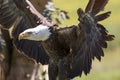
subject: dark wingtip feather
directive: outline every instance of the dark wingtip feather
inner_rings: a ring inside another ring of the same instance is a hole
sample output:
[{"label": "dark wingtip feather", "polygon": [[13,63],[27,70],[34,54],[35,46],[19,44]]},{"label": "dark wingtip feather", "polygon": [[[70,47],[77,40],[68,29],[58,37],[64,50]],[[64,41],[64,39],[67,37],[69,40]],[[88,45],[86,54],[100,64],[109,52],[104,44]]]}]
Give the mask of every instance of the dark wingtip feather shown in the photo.
[{"label": "dark wingtip feather", "polygon": [[82,14],[84,14],[84,11],[80,8],[78,8],[77,11],[78,16],[81,17]]},{"label": "dark wingtip feather", "polygon": [[114,40],[115,36],[113,35],[108,34],[108,32],[104,26],[100,24],[97,24],[97,28],[98,27],[102,37],[101,39],[105,41],[110,41]]},{"label": "dark wingtip feather", "polygon": [[113,35],[107,35],[106,41],[107,39],[107,41],[111,41],[114,40],[115,36]]},{"label": "dark wingtip feather", "polygon": [[88,4],[85,10],[85,12],[91,12],[93,8],[95,1],[96,0],[89,0]]},{"label": "dark wingtip feather", "polygon": [[109,17],[111,13],[111,11],[104,13],[96,16],[95,19],[97,21],[101,21]]},{"label": "dark wingtip feather", "polygon": [[92,14],[95,15],[99,12],[104,9],[104,8],[108,2],[110,0],[95,0],[95,3],[92,10]]}]

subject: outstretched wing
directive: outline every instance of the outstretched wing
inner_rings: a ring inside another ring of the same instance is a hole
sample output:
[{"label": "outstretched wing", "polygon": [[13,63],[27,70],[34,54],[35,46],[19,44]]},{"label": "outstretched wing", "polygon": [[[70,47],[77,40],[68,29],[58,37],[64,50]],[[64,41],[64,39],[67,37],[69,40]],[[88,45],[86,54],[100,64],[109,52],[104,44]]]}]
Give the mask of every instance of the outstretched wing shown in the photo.
[{"label": "outstretched wing", "polygon": [[[15,25],[12,31],[12,33],[13,41],[15,45],[19,50],[23,52],[30,57],[36,59],[37,61],[38,62],[42,62],[40,63],[44,64],[48,63],[48,59],[49,59],[46,53],[39,42],[25,40],[21,41],[18,40],[18,36],[20,32],[21,33],[24,30],[26,29],[37,25],[35,17],[35,15],[30,12],[27,8],[26,0],[0,0],[0,24],[4,26],[4,28],[8,28],[7,29],[13,25],[14,23]],[[47,0],[46,1],[47,3]]]},{"label": "outstretched wing", "polygon": [[70,76],[71,78],[75,78],[74,77],[79,75],[80,77],[83,71],[86,75],[90,72],[92,62],[92,58],[93,60],[95,56],[100,62],[102,56],[104,56],[104,53],[102,48],[107,48],[107,42],[105,41],[109,41],[113,40],[114,35],[109,35],[108,32],[103,25],[102,25],[97,22],[105,19],[110,15],[110,12],[107,12],[96,16],[96,14],[102,10],[103,10],[103,9],[108,1],[109,0],[89,0],[89,2],[84,13],[82,10],[83,9],[78,9],[78,14],[80,23],[79,26],[81,30],[81,34],[82,34],[79,40],[82,40],[81,46],[79,48],[76,52],[77,53],[75,57],[73,62],[71,71]]}]

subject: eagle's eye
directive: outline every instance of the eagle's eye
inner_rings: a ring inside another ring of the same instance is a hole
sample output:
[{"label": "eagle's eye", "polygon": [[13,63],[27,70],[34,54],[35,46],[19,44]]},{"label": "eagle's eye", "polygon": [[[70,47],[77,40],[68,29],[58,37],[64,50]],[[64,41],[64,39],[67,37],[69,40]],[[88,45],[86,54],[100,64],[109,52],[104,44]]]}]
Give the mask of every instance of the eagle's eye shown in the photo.
[{"label": "eagle's eye", "polygon": [[31,35],[33,33],[31,32],[27,32],[28,35]]}]

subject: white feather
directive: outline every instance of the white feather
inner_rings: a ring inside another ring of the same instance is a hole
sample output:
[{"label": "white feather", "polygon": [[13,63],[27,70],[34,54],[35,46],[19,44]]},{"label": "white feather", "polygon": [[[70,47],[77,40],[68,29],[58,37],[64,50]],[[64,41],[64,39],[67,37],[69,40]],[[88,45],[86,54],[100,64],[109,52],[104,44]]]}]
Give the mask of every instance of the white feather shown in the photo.
[{"label": "white feather", "polygon": [[32,34],[28,37],[27,38],[27,39],[32,40],[39,41],[43,41],[47,40],[52,33],[50,31],[49,27],[42,25],[38,25],[37,27],[28,29],[23,32],[23,33],[32,32]]}]

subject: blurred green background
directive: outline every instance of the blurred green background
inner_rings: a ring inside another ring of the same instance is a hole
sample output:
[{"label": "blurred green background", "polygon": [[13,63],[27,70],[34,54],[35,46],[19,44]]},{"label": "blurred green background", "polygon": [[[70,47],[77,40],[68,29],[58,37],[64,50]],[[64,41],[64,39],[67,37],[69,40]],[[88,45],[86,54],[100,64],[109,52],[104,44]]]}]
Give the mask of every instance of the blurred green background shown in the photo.
[{"label": "blurred green background", "polygon": [[[86,76],[83,74],[81,78],[76,78],[76,80],[120,80],[120,0],[109,0],[109,2],[106,7],[104,11],[112,11],[112,13],[110,17],[102,22],[101,22],[106,28],[109,32],[110,34],[114,34],[115,36],[115,40],[113,41],[108,43],[108,48],[103,50],[106,52],[105,53],[105,56],[103,57],[101,62],[97,61],[98,60],[93,61],[92,69],[90,73]],[[63,21],[62,24],[63,22],[62,26],[76,24],[78,23],[77,18],[76,10],[80,7],[84,9],[88,1],[89,0],[73,0],[75,1],[71,0],[53,0],[55,4],[55,7],[57,7],[61,9],[65,10],[69,12],[70,20]]]}]

